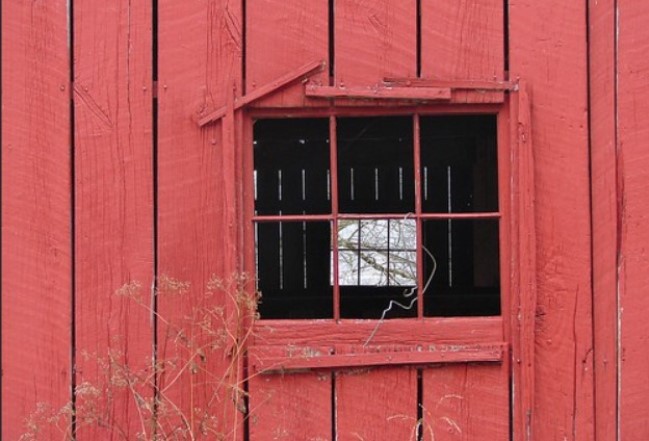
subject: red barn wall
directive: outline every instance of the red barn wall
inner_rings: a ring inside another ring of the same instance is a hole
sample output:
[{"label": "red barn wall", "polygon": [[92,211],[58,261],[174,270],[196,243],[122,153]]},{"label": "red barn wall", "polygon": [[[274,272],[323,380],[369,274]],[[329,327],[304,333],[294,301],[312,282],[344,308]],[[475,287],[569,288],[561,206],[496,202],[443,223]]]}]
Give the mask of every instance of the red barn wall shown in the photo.
[{"label": "red barn wall", "polygon": [[[208,299],[232,312],[236,304],[209,285],[216,277],[236,273],[241,241],[235,228],[240,212],[237,182],[242,159],[234,148],[242,121],[230,111],[221,122],[200,129],[193,119],[223,105],[277,76],[292,59],[263,61],[270,37],[254,31],[266,20],[285,23],[284,16],[300,13],[299,27],[287,29],[288,35],[305,36],[281,41],[280,49],[304,57],[328,57],[326,2],[314,2],[304,13],[299,2],[281,2],[264,12],[256,9],[254,0],[164,1],[97,2],[93,0],[37,2],[14,0],[2,3],[2,439],[13,440],[26,432],[25,421],[42,402],[57,410],[73,399],[77,407],[77,439],[108,439],[108,431],[81,425],[89,400],[83,393],[72,394],[74,385],[93,384],[119,369],[102,365],[98,355],[108,353],[135,366],[146,366],[154,356],[173,357],[174,328]],[[443,75],[471,76],[458,53],[479,58],[477,78],[490,77],[507,58],[510,79],[523,78],[529,86],[535,165],[538,306],[536,310],[533,425],[534,440],[649,439],[646,405],[649,363],[645,289],[649,265],[645,249],[649,234],[646,219],[649,156],[645,152],[648,87],[649,5],[627,0],[590,0],[586,2],[511,0],[508,5],[505,52],[483,53],[469,49],[483,41],[462,27],[450,6],[421,0],[423,35],[450,35],[448,43],[421,46],[444,62]],[[196,370],[159,378],[160,387],[183,409],[198,409],[219,416],[215,428],[237,434],[243,430],[229,391],[203,387],[214,376],[240,374],[223,355]],[[119,425],[127,439],[142,430],[141,409],[130,391],[112,396],[103,413],[109,427]],[[354,84],[358,75],[349,61],[359,52],[363,63],[371,66],[379,48],[363,51],[353,45],[361,29],[341,25],[334,33],[341,42],[339,80]],[[390,74],[393,65],[412,76],[413,55],[398,49],[411,43],[412,35],[402,33],[392,42],[400,57],[390,58],[377,78]],[[487,36],[501,28],[489,19],[497,2],[483,1],[474,8]],[[265,103],[281,107],[298,99],[292,88]],[[135,390],[144,401],[152,399],[152,383],[142,382]],[[42,440],[62,437],[51,425],[43,425]],[[440,73],[423,62],[422,75],[433,77]],[[465,13],[473,11],[471,2],[459,2]],[[113,296],[119,290],[140,300]],[[72,419],[62,415],[64,432]],[[354,5],[341,0],[342,12]],[[414,6],[404,16],[416,17]]]}]

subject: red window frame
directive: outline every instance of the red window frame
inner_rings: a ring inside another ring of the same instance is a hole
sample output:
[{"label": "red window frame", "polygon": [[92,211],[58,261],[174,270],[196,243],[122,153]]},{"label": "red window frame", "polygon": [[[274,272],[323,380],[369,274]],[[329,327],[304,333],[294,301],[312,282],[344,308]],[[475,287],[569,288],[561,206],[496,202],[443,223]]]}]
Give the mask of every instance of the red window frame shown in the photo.
[{"label": "red window frame", "polygon": [[[413,141],[415,181],[415,213],[408,217],[416,221],[417,235],[417,317],[385,320],[378,325],[378,319],[341,319],[340,314],[340,296],[337,259],[333,259],[334,302],[334,316],[330,319],[262,319],[254,322],[251,343],[251,362],[253,369],[328,367],[374,364],[413,364],[434,362],[442,354],[442,360],[469,361],[503,361],[510,337],[508,314],[511,307],[511,280],[513,276],[511,258],[511,191],[512,175],[511,170],[512,150],[510,142],[514,128],[510,120],[510,104],[506,102],[501,104],[469,104],[410,106],[331,106],[327,108],[275,109],[250,108],[243,116],[243,231],[243,269],[247,272],[255,275],[254,222],[275,222],[328,221],[332,223],[332,236],[336,230],[339,219],[403,219],[404,214],[342,214],[338,211],[336,118],[350,116],[400,116],[409,115],[413,117]],[[423,213],[421,201],[420,139],[419,134],[421,116],[454,114],[497,115],[498,212],[446,213]],[[500,294],[501,312],[500,316],[480,317],[425,317],[423,307],[424,274],[423,270],[422,223],[431,219],[499,219]],[[328,117],[330,134],[331,196],[331,213],[322,215],[254,215],[252,127],[255,119]],[[303,345],[321,349],[322,357],[292,358],[282,347]],[[379,356],[367,357],[369,346],[388,345],[406,345]],[[446,345],[456,345],[454,355],[441,349]],[[415,354],[413,349],[430,348],[434,346],[436,350]],[[338,251],[337,239],[331,237],[335,255]],[[366,353],[365,357],[351,357],[350,353]],[[340,342],[348,345],[347,350],[340,351]],[[371,334],[372,340],[369,345],[367,339]]]}]

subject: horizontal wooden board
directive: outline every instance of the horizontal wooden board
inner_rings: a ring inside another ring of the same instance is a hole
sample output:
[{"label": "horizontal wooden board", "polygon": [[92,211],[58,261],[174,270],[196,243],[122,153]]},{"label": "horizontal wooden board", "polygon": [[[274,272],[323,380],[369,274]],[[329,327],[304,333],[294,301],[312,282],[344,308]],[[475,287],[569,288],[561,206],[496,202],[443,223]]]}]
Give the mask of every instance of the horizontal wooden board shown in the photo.
[{"label": "horizontal wooden board", "polygon": [[286,346],[271,345],[265,346],[253,346],[248,349],[249,363],[255,372],[266,372],[311,369],[324,369],[354,367],[413,365],[439,363],[496,362],[502,361],[505,353],[505,344],[501,343],[466,345],[457,344],[449,345],[428,345],[424,344],[408,345],[391,344],[383,345],[335,345],[327,347],[301,346],[292,345]]},{"label": "horizontal wooden board", "polygon": [[433,318],[420,320],[398,319],[385,320],[377,327],[376,320],[309,320],[294,321],[280,320],[262,320],[255,323],[252,344],[268,345],[272,344],[285,345],[319,345],[354,344],[367,342],[370,336],[374,333],[369,343],[376,344],[456,344],[489,343],[503,341],[502,332],[502,317],[481,317],[459,318]]}]

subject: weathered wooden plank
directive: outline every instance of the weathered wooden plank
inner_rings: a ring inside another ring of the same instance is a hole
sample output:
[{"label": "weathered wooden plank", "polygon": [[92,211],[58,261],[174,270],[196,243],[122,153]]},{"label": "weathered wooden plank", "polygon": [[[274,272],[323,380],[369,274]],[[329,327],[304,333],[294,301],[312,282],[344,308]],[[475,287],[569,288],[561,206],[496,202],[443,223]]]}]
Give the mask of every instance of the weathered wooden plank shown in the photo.
[{"label": "weathered wooden plank", "polygon": [[[226,327],[236,336],[239,331],[233,299],[237,297],[239,281],[236,263],[235,146],[237,123],[234,116],[234,91],[241,92],[242,2],[213,0],[206,2],[160,2],[158,13],[159,24],[158,55],[159,70],[158,193],[158,302],[160,318],[158,332],[159,360],[181,362],[162,371],[160,379],[164,400],[178,406],[161,420],[162,431],[197,435],[204,432],[211,438],[233,434],[242,418],[235,405],[242,409],[238,345],[231,337],[221,338]],[[200,128],[193,122],[208,111],[226,106],[225,116],[221,122]],[[202,326],[204,317],[209,317],[209,327]]]},{"label": "weathered wooden plank", "polygon": [[[1,439],[15,440],[38,429],[41,439],[61,439],[65,435],[46,419],[61,409],[70,401],[71,370],[70,365],[71,341],[71,242],[69,55],[67,45],[67,6],[64,0],[44,2],[15,1],[2,3],[2,321],[2,416]],[[64,412],[59,420],[63,433],[69,429],[70,412]],[[35,426],[31,430],[25,424],[30,417]],[[44,407],[42,413],[36,412],[39,404]]]},{"label": "weathered wooden plank", "polygon": [[[585,3],[563,2],[556,0],[541,3],[529,0],[509,2],[509,39],[511,77],[526,79],[530,88],[531,114],[535,160],[536,212],[538,302],[536,311],[535,336],[536,354],[535,383],[543,385],[542,394],[538,388],[535,397],[533,439],[593,440],[593,403],[590,230],[587,98],[587,75]],[[514,439],[525,439],[520,431],[522,414],[515,412]],[[512,317],[516,317],[519,311],[511,310]]]},{"label": "weathered wooden plank", "polygon": [[250,399],[249,403],[251,415],[249,422],[250,441],[277,440],[326,440],[331,439],[332,427],[332,394],[331,373],[325,371],[319,373],[305,373],[282,375],[259,375],[251,377],[249,384]]},{"label": "weathered wooden plank", "polygon": [[337,322],[331,320],[297,321],[291,322],[266,320],[255,323],[252,340],[253,344],[296,345],[326,345],[363,343],[382,344],[452,344],[490,343],[503,341],[503,322],[501,317],[476,317],[458,318],[427,318],[422,320],[398,319],[385,320],[377,327],[377,320],[341,320]]},{"label": "weathered wooden plank", "polygon": [[515,191],[517,196],[513,212],[517,235],[515,256],[517,262],[516,285],[518,292],[516,299],[518,313],[515,315],[517,328],[516,334],[512,336],[512,346],[516,356],[516,362],[513,367],[514,381],[513,387],[518,393],[514,412],[517,416],[517,431],[530,436],[534,420],[535,364],[535,338],[537,298],[536,261],[536,224],[535,220],[536,204],[534,149],[533,138],[534,132],[531,120],[531,106],[527,82],[521,81],[519,93],[512,98],[517,102],[511,106],[515,108],[516,120],[512,122],[517,131],[512,158],[515,163],[516,177]]},{"label": "weathered wooden plank", "polygon": [[423,387],[423,423],[424,439],[432,439],[436,441],[479,441],[510,440],[509,418],[509,400],[508,371],[505,364],[491,365],[465,364],[463,365],[444,365],[424,370],[422,375]]},{"label": "weathered wooden plank", "polygon": [[415,365],[439,363],[494,362],[499,362],[503,360],[505,352],[503,343],[472,345],[428,345],[424,344],[410,345],[393,344],[389,345],[360,345],[304,346],[281,346],[277,345],[255,346],[249,348],[249,366],[256,372],[281,372],[293,370],[333,368],[346,368],[405,365]]},{"label": "weathered wooden plank", "polygon": [[[246,5],[246,27],[248,31],[246,41],[246,93],[251,92],[305,63],[315,60],[327,60],[329,56],[328,27],[328,0],[311,0],[306,8],[301,0],[247,0]],[[310,105],[310,101],[304,99],[303,84],[294,84],[273,96],[260,101],[257,105],[278,107]],[[309,81],[314,84],[327,85],[329,81],[327,67],[323,72],[310,77]]]},{"label": "weathered wooden plank", "polygon": [[594,344],[595,348],[595,415],[597,441],[614,441],[617,436],[617,355],[618,299],[617,294],[618,222],[617,179],[615,76],[615,12],[613,0],[589,1],[589,52],[590,86],[591,184],[593,251]]},{"label": "weathered wooden plank", "polygon": [[649,14],[649,7],[645,4],[623,0],[617,2],[617,74],[615,81],[617,88],[617,146],[618,150],[617,163],[619,237],[619,311],[619,367],[620,371],[619,422],[619,439],[643,439],[649,437],[649,429],[646,397],[649,392],[647,373],[649,369],[649,354],[646,349],[649,326],[646,316],[649,300],[646,295],[647,279],[649,264],[646,246],[649,241],[648,215],[649,201],[649,159],[647,155],[647,140],[649,129],[643,117],[649,110],[649,87],[646,74],[649,64],[646,54],[649,49],[649,30],[646,25]]},{"label": "weathered wooden plank", "polygon": [[447,80],[502,80],[504,76],[504,29],[503,2],[499,0],[486,0],[476,1],[464,0],[449,2],[430,0],[421,0],[421,69],[422,77],[427,78]]},{"label": "weathered wooden plank", "polygon": [[417,372],[415,368],[384,368],[372,370],[363,369],[339,371],[336,375],[335,393],[336,411],[336,439],[343,441],[350,440],[372,440],[384,439],[403,440],[416,439],[417,421]]},{"label": "weathered wooden plank", "polygon": [[379,100],[409,100],[417,102],[440,101],[446,101],[451,99],[451,88],[420,88],[398,87],[379,87],[371,89],[365,88],[341,88],[322,86],[317,86],[307,85],[305,89],[305,93],[308,97],[317,98],[341,98]]},{"label": "weathered wooden plank", "polygon": [[[421,7],[421,76],[427,78],[449,80],[502,80],[504,76],[504,29],[503,0],[491,0],[471,1],[467,0],[455,1],[422,0]],[[455,91],[453,100],[458,103],[467,98],[467,92]],[[491,102],[499,94],[485,93],[478,96],[485,102]]]},{"label": "weathered wooden plank", "polygon": [[[282,89],[290,84],[306,79],[310,76],[320,71],[325,67],[325,63],[319,59],[315,61],[311,61],[293,70],[289,71],[267,83],[259,87],[242,97],[235,99],[234,104],[234,110],[240,109],[256,101],[273,94],[278,93]],[[227,110],[226,106],[222,106],[205,114],[202,111],[197,117],[197,124],[202,127],[207,124],[218,120],[224,117]]]},{"label": "weathered wooden plank", "polygon": [[[100,438],[120,435],[131,439],[151,433],[153,381],[144,380],[152,371],[153,332],[150,309],[153,274],[153,241],[152,30],[151,6],[147,1],[106,2],[91,0],[75,1],[74,18],[75,202],[76,300],[75,304],[77,384],[102,391],[99,395],[77,393],[77,433],[80,438]],[[138,405],[138,398],[148,402],[150,409]]]},{"label": "weathered wooden plank", "polygon": [[457,80],[425,78],[392,78],[388,77],[383,79],[386,84],[394,86],[419,87],[427,87],[448,88],[462,90],[469,90],[486,92],[487,91],[514,91],[519,88],[516,82],[500,80],[469,80],[459,79]]},{"label": "weathered wooden plank", "polygon": [[334,85],[342,87],[371,87],[382,82],[384,77],[410,77],[416,75],[416,3],[412,1],[395,2],[388,0],[371,0],[363,2],[352,0],[336,0],[334,11],[335,18],[334,31]]}]

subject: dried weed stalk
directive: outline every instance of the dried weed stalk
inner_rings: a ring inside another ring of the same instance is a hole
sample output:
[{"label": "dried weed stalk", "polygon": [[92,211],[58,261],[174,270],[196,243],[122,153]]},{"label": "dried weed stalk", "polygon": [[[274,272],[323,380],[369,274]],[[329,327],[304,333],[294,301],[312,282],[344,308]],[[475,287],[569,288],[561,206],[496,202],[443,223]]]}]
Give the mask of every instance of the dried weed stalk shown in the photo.
[{"label": "dried weed stalk", "polygon": [[[259,295],[254,288],[254,281],[245,274],[235,274],[225,279],[212,276],[203,292],[195,293],[189,283],[166,276],[159,277],[157,294],[159,300],[164,296],[177,296],[178,317],[166,317],[153,310],[151,300],[144,298],[141,283],[135,282],[127,283],[115,291],[115,295],[127,299],[150,312],[157,320],[160,340],[156,352],[150,360],[131,362],[123,351],[110,348],[127,346],[116,336],[105,354],[92,354],[81,351],[80,356],[95,363],[99,374],[96,381],[77,384],[74,391],[75,400],[58,409],[46,403],[38,403],[35,410],[25,419],[25,431],[19,441],[32,441],[47,439],[53,426],[64,440],[74,440],[73,427],[78,432],[87,428],[110,432],[115,439],[151,441],[173,440],[236,439],[239,426],[248,415],[244,368],[245,346],[251,335],[253,321],[258,317],[257,308]],[[137,413],[138,427],[135,435],[132,428],[120,427],[115,418],[115,402],[126,397],[132,401]],[[180,312],[185,304],[198,305],[185,312]],[[194,302],[186,302],[185,298],[190,296]]]}]

